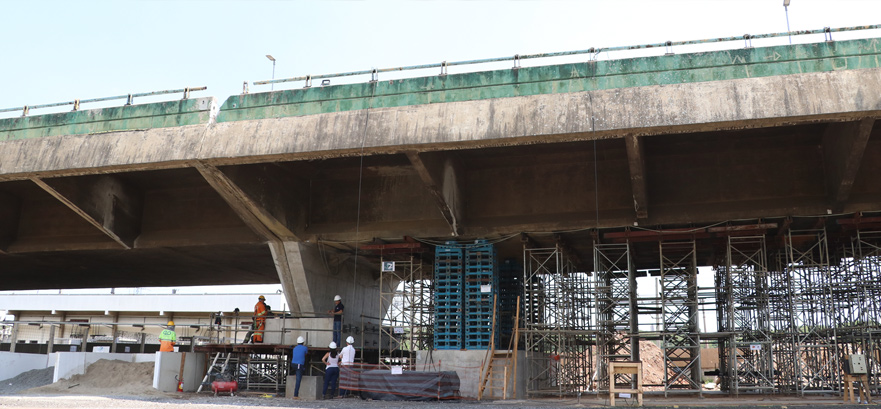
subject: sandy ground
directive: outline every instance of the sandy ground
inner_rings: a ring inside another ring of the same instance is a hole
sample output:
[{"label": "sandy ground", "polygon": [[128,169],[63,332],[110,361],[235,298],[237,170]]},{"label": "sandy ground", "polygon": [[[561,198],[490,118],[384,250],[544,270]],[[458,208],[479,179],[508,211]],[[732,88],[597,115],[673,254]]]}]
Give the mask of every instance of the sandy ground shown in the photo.
[{"label": "sandy ground", "polygon": [[[609,407],[606,397],[589,396],[563,399],[558,398],[477,402],[472,400],[433,402],[406,402],[364,401],[357,398],[314,401],[292,399],[251,394],[215,397],[209,393],[163,393],[152,388],[153,363],[128,363],[119,361],[101,360],[88,367],[85,373],[50,385],[53,368],[26,372],[14,378],[0,381],[0,408],[146,408],[197,409],[270,408],[282,407],[312,409],[341,409],[358,408],[381,409],[472,409],[479,406],[503,408],[512,407],[519,409],[559,407],[563,408],[594,407]],[[842,405],[841,397],[827,397],[807,399],[779,397],[755,397],[744,399],[736,399],[722,395],[709,396],[705,398],[689,397],[668,399],[660,395],[648,395],[645,402],[647,407],[680,408],[703,408],[723,406],[727,409],[742,408],[783,408],[792,409],[801,407],[813,409],[832,407],[839,409],[866,408],[866,405]],[[625,400],[618,406],[631,406],[631,400]]]}]

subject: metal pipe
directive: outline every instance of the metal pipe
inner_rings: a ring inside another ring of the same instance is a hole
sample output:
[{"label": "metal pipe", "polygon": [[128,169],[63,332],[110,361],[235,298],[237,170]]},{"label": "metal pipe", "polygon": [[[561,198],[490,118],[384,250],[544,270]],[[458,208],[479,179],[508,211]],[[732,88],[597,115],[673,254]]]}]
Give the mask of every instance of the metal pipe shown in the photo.
[{"label": "metal pipe", "polygon": [[33,109],[55,107],[69,105],[77,105],[85,103],[98,102],[139,97],[181,93],[187,93],[190,91],[198,91],[207,90],[206,86],[200,87],[192,87],[181,89],[157,91],[142,93],[130,94],[106,97],[87,99],[83,99],[65,102],[53,103],[12,108],[0,109],[0,112],[10,112]]},{"label": "metal pipe", "polygon": [[762,39],[797,35],[820,34],[825,33],[877,29],[881,29],[881,23],[876,25],[856,26],[831,29],[804,30],[752,35],[747,34],[740,36],[723,37],[710,39],[681,41],[668,41],[664,42],[638,45],[595,48],[572,51],[518,55],[510,57],[501,57],[453,62],[446,62],[399,67],[355,71],[331,74],[310,75],[297,77],[257,81],[251,83],[255,85],[262,85],[301,81],[312,79],[332,78],[380,73],[384,72],[416,70],[452,66],[479,64],[517,60],[556,57],[587,54],[597,54],[605,52],[646,49],[688,45],[705,44],[736,41],[747,39]]}]

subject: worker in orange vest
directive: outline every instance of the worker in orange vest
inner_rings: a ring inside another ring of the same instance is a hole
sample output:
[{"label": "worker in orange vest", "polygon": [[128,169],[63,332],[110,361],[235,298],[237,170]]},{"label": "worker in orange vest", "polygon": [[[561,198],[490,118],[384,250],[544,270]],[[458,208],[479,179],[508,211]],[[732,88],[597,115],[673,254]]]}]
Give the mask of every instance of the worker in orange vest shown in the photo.
[{"label": "worker in orange vest", "polygon": [[160,334],[159,338],[160,342],[160,352],[173,352],[176,341],[176,334],[174,330],[174,325],[175,325],[173,321],[169,321],[167,324],[167,328],[163,330]]},{"label": "worker in orange vest", "polygon": [[254,323],[254,327],[255,331],[252,337],[252,343],[263,343],[263,331],[265,328],[265,323],[267,311],[267,307],[265,303],[265,297],[262,295],[258,297],[258,301],[254,308],[254,314],[255,318]]}]

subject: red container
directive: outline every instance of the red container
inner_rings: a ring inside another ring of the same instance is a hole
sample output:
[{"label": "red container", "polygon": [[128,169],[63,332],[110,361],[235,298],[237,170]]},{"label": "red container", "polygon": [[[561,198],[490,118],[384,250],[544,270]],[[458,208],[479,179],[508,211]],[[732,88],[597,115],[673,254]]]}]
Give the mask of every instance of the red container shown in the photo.
[{"label": "red container", "polygon": [[237,391],[237,381],[213,381],[212,384],[212,389],[215,394],[222,392],[228,392],[232,394]]}]

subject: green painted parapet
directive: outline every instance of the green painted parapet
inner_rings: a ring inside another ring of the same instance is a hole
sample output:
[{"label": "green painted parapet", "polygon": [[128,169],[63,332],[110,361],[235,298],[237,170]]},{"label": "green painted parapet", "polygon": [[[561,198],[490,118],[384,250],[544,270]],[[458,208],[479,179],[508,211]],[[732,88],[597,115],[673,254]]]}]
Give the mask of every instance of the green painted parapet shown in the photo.
[{"label": "green painted parapet", "polygon": [[221,122],[297,116],[365,109],[501,98],[532,95],[564,93],[645,86],[714,81],[850,69],[881,68],[879,38],[731,50],[555,65],[363,83],[308,88],[233,96],[224,101],[216,121]]},{"label": "green painted parapet", "polygon": [[4,119],[0,119],[0,140],[11,140],[63,135],[78,135],[160,128],[205,124],[209,123],[214,97],[206,97],[164,102],[60,113]]}]

